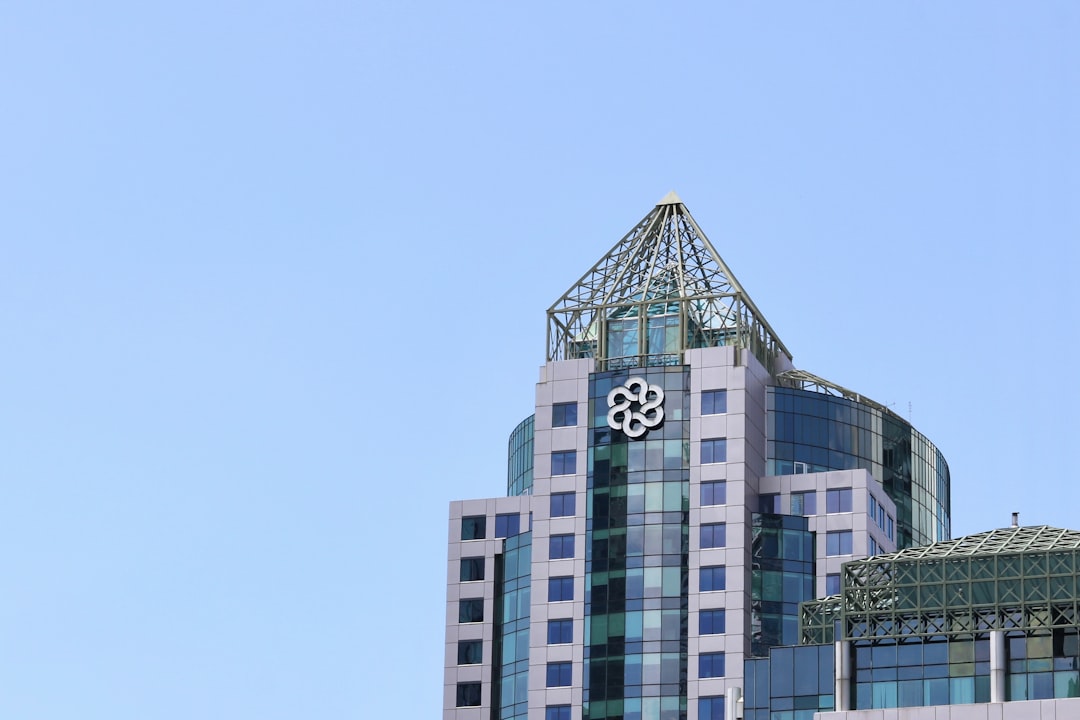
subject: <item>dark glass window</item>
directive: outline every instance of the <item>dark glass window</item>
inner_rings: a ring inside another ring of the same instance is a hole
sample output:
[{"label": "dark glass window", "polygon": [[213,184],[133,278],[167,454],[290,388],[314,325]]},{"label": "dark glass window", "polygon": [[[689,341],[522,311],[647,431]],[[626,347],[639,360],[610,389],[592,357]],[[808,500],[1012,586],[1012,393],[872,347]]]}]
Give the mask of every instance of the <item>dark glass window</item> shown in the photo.
[{"label": "dark glass window", "polygon": [[551,454],[551,472],[552,476],[574,474],[576,471],[576,451],[556,451]]},{"label": "dark glass window", "polygon": [[852,554],[852,531],[847,530],[843,531],[831,531],[827,533],[827,543],[826,554],[829,556]]},{"label": "dark glass window", "polygon": [[793,492],[791,495],[791,514],[796,515],[809,516],[817,514],[816,503],[816,492],[811,491],[805,492]]},{"label": "dark glass window", "polygon": [[547,640],[548,644],[568,644],[573,642],[573,620],[569,619],[548,620],[547,631]]},{"label": "dark glass window", "polygon": [[699,720],[724,720],[724,696],[709,696],[699,698],[698,707],[698,716]]},{"label": "dark glass window", "polygon": [[563,687],[572,685],[572,663],[568,662],[550,662],[547,664],[546,681],[546,687]]},{"label": "dark glass window", "polygon": [[763,494],[759,496],[759,512],[772,514],[776,514],[780,513],[780,494]]},{"label": "dark glass window", "polygon": [[520,515],[516,513],[511,514],[502,514],[496,515],[495,530],[495,538],[501,538],[512,537],[520,534]]},{"label": "dark glass window", "polygon": [[699,634],[703,635],[714,634],[723,634],[725,631],[725,611],[722,609],[712,609],[699,611]]},{"label": "dark glass window", "polygon": [[726,482],[722,481],[714,481],[710,482],[701,482],[701,506],[721,505],[726,504]]},{"label": "dark glass window", "polygon": [[699,656],[699,678],[723,677],[725,675],[724,660],[724,652],[715,652],[713,653],[701,653]]},{"label": "dark glass window", "polygon": [[459,601],[459,623],[469,623],[482,622],[484,618],[484,602],[483,598],[468,598]]},{"label": "dark glass window", "polygon": [[549,559],[561,559],[574,557],[574,545],[575,536],[571,534],[553,535],[549,537]]},{"label": "dark glass window", "polygon": [[715,438],[713,439],[703,439],[701,442],[701,448],[700,452],[701,458],[701,464],[719,463],[726,462],[726,438]]},{"label": "dark glass window", "polygon": [[852,512],[852,492],[851,488],[842,488],[840,489],[830,489],[826,491],[826,513],[835,513]]},{"label": "dark glass window", "polygon": [[562,705],[560,706],[547,706],[545,709],[545,720],[571,720],[571,706],[567,705]]},{"label": "dark glass window", "polygon": [[577,402],[559,403],[552,406],[552,427],[562,427],[575,426],[578,424],[577,417]]},{"label": "dark glass window", "polygon": [[576,514],[575,505],[575,494],[571,492],[566,493],[555,493],[550,496],[550,517],[558,517],[573,516]]},{"label": "dark glass window", "polygon": [[486,536],[486,517],[482,515],[478,516],[467,516],[462,518],[461,537],[462,540],[484,539]]},{"label": "dark glass window", "polygon": [[726,546],[726,525],[721,523],[714,523],[710,524],[702,524],[700,527],[700,545],[702,549],[711,548],[720,548]]},{"label": "dark glass window", "polygon": [[701,592],[724,590],[726,587],[726,568],[723,566],[708,566],[700,568],[699,580],[700,590]]},{"label": "dark glass window", "polygon": [[839,574],[826,574],[826,595],[835,595],[840,593],[841,589],[841,579]]},{"label": "dark glass window", "polygon": [[481,683],[477,682],[468,682],[466,683],[458,683],[457,688],[456,707],[472,707],[481,705]]},{"label": "dark glass window", "polygon": [[458,641],[458,665],[480,664],[482,661],[482,652],[483,642],[479,640]]},{"label": "dark glass window", "polygon": [[702,415],[723,414],[727,412],[727,390],[706,390],[701,393]]},{"label": "dark glass window", "polygon": [[460,581],[464,582],[484,580],[484,573],[485,559],[482,557],[469,557],[460,559]]},{"label": "dark glass window", "polygon": [[549,578],[548,583],[548,601],[551,602],[573,600],[574,592],[574,578],[570,576],[568,577],[557,577]]}]

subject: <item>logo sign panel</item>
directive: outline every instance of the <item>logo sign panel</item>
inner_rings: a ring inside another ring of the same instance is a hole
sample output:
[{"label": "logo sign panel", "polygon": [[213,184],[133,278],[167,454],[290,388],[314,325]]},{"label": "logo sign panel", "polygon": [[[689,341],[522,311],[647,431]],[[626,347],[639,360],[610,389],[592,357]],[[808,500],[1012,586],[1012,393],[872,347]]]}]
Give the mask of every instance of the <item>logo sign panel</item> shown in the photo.
[{"label": "logo sign panel", "polygon": [[639,438],[650,429],[657,427],[664,420],[664,390],[658,385],[651,385],[642,377],[632,377],[624,385],[613,388],[607,395],[607,402],[609,409],[607,416],[607,423],[613,430],[620,430],[630,438]]}]

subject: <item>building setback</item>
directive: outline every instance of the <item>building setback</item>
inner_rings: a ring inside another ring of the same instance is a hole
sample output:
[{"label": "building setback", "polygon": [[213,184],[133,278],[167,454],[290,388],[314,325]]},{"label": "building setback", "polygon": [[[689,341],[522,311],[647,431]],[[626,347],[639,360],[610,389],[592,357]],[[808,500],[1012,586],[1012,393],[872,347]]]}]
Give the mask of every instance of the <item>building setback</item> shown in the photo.
[{"label": "building setback", "polygon": [[671,192],[548,309],[547,356],[537,383],[535,412],[510,433],[507,496],[450,503],[444,720],[539,719],[712,720],[736,714],[748,661],[799,642],[799,603],[841,592],[844,562],[950,539],[949,468],[935,445],[886,407],[794,366],[790,354],[679,199]]}]

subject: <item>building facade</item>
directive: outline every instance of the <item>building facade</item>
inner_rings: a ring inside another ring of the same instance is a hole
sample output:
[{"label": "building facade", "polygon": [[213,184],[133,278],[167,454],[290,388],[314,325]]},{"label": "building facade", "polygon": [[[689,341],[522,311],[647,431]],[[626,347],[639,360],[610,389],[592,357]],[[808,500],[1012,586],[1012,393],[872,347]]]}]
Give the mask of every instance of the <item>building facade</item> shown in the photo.
[{"label": "building facade", "polygon": [[931,442],[888,408],[795,366],[788,351],[678,198],[672,192],[548,309],[548,355],[537,382],[535,412],[511,432],[506,496],[450,504],[444,720],[716,719],[742,694],[746,662],[799,641],[800,603],[840,592],[844,562],[949,538],[949,473],[944,458]]}]

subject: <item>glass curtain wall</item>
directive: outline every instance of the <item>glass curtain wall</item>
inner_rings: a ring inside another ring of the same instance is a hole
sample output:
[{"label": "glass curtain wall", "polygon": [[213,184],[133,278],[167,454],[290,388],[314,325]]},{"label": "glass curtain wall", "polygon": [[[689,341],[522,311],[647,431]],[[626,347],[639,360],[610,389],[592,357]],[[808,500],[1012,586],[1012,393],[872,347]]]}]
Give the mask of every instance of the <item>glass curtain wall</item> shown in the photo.
[{"label": "glass curtain wall", "polygon": [[752,564],[751,613],[752,635],[751,654],[756,657],[764,657],[771,647],[797,644],[799,636],[799,602],[814,599],[815,564],[814,535],[808,528],[808,520],[804,517],[762,513],[752,515]]},{"label": "glass curtain wall", "polygon": [[[687,713],[689,470],[689,371],[683,367],[610,371],[590,377],[590,430],[588,458],[584,719],[685,720]],[[650,384],[664,388],[665,421],[636,440],[608,427],[606,396],[612,388],[623,384],[631,377],[643,377]]]},{"label": "glass curtain wall", "polygon": [[505,538],[503,554],[495,556],[495,604],[493,662],[494,670],[492,707],[498,711],[492,716],[500,720],[528,720],[528,680],[531,568],[531,531]]}]

